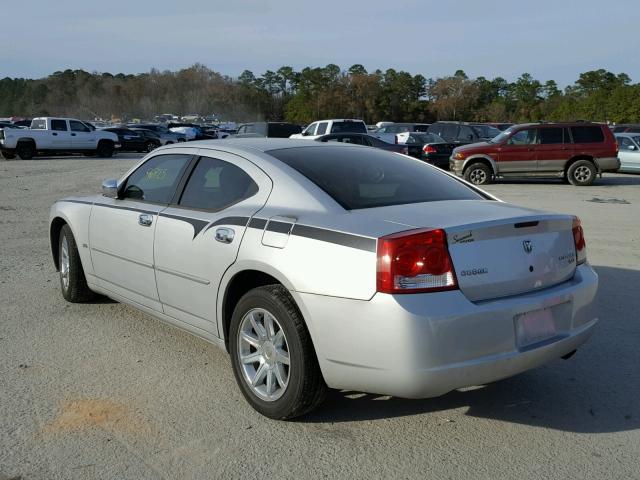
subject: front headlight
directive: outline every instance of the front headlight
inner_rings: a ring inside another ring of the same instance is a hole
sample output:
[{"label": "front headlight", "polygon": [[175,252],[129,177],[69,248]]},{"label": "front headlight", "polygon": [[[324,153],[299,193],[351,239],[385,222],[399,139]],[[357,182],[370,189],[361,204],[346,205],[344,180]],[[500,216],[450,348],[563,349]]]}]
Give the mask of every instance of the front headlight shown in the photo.
[{"label": "front headlight", "polygon": [[454,154],[454,158],[458,160],[464,160],[465,158],[465,154],[461,152],[457,152]]}]

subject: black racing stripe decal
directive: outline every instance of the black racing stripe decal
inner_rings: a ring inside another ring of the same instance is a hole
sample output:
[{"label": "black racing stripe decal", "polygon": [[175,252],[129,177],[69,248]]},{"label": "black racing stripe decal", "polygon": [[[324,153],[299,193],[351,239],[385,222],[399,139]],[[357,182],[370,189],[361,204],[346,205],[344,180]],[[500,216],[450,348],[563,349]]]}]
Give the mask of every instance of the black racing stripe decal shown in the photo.
[{"label": "black racing stripe decal", "polygon": [[181,221],[183,221],[192,225],[194,229],[193,240],[210,222],[190,217],[174,215],[164,213],[160,213],[160,216]]},{"label": "black racing stripe decal", "polygon": [[156,215],[159,213],[156,211],[146,210],[138,208],[130,207],[115,205],[104,204],[100,203],[95,203],[94,201],[93,205],[108,208],[121,210],[132,211],[134,212],[148,214],[152,215]]},{"label": "black racing stripe decal", "polygon": [[239,217],[225,217],[218,220],[208,225],[203,232],[203,234],[210,229],[216,226],[223,225],[227,225],[242,226],[246,228],[249,217],[243,217],[237,216]]},{"label": "black racing stripe decal", "polygon": [[304,237],[354,248],[371,252],[377,252],[377,240],[375,239],[321,228],[295,224],[291,233],[292,235]]},{"label": "black racing stripe decal", "polygon": [[247,227],[259,229],[264,229],[267,223],[267,219],[257,218],[253,217],[250,221]]},{"label": "black racing stripe decal", "polygon": [[293,223],[282,222],[278,221],[270,221],[266,227],[267,231],[285,234],[289,234],[292,228]]}]

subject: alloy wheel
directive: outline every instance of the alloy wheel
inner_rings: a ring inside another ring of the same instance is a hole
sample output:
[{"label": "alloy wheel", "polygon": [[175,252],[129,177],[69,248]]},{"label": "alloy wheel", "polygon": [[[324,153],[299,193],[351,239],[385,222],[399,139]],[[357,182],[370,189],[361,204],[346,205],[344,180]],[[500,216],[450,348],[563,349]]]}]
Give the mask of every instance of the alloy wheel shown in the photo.
[{"label": "alloy wheel", "polygon": [[587,181],[590,177],[591,175],[591,171],[588,167],[584,166],[580,166],[575,170],[574,175],[574,177],[578,182],[583,183]]},{"label": "alloy wheel", "polygon": [[290,370],[290,360],[288,344],[284,331],[275,316],[263,308],[255,308],[246,313],[241,322],[238,338],[238,358],[244,380],[255,395],[265,401],[275,401],[283,395],[288,385]]},{"label": "alloy wheel", "polygon": [[470,172],[470,173],[469,177],[472,183],[475,184],[481,184],[485,182],[486,180],[486,174],[484,170],[480,169],[475,169]]},{"label": "alloy wheel", "polygon": [[64,236],[62,242],[61,250],[60,269],[60,277],[61,275],[62,286],[65,291],[68,290],[69,284],[70,263],[69,256],[69,248],[68,241],[66,236]]}]

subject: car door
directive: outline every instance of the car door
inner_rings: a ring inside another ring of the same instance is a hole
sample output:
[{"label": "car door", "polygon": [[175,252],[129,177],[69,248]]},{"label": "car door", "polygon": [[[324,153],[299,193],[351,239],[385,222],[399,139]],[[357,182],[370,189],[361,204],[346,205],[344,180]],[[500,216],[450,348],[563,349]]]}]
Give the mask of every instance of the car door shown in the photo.
[{"label": "car door", "polygon": [[51,148],[58,149],[58,150],[71,149],[72,147],[71,138],[67,120],[61,119],[51,119],[50,122],[51,130],[50,128]]},{"label": "car door", "polygon": [[537,128],[520,129],[513,133],[498,149],[497,159],[496,163],[499,174],[505,173],[510,174],[525,173],[535,171],[537,167],[537,161],[535,148],[537,140]]},{"label": "car door", "polygon": [[201,331],[217,335],[216,308],[219,284],[224,273],[235,260],[249,219],[264,205],[271,190],[271,181],[265,173],[248,160],[223,152],[204,150],[189,175],[180,198],[160,214],[157,225],[154,245],[157,287],[164,313]]},{"label": "car door", "polygon": [[70,120],[69,122],[71,141],[71,148],[75,150],[90,150],[95,149],[97,145],[95,132],[91,130],[88,126],[81,122],[76,120]]},{"label": "car door", "polygon": [[558,172],[563,171],[567,162],[572,156],[572,146],[570,136],[567,128],[559,127],[542,127],[538,129],[538,143],[535,147],[536,153],[538,171],[545,172]]},{"label": "car door", "polygon": [[[640,148],[630,137],[616,136],[616,139],[619,145],[619,156],[621,164],[620,171],[633,172],[640,171]],[[637,137],[640,141],[640,136]]]},{"label": "car door", "polygon": [[146,307],[161,311],[155,278],[153,248],[154,235],[157,227],[158,214],[170,204],[185,170],[192,158],[187,149],[183,149],[183,153],[162,153],[150,158],[129,175],[120,186],[120,195],[118,199],[106,198],[99,202],[94,203],[89,224],[89,239],[92,262],[95,273],[102,287]]}]

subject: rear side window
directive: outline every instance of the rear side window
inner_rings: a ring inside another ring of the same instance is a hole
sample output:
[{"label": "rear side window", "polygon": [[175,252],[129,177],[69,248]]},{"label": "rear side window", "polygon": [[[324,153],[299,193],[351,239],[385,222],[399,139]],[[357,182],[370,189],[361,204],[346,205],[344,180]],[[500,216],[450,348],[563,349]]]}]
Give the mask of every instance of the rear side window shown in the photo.
[{"label": "rear side window", "polygon": [[61,120],[57,119],[58,120],[51,120],[51,130],[56,131],[67,131],[67,124],[65,120]]},{"label": "rear side window", "polygon": [[473,141],[476,137],[471,127],[462,125],[464,126],[460,126],[460,129],[458,135],[458,140],[463,141]]},{"label": "rear side window", "polygon": [[541,144],[563,144],[563,128],[540,128],[539,131],[539,138]]},{"label": "rear side window", "polygon": [[367,133],[366,125],[361,121],[342,121],[340,122],[334,122],[331,129],[331,133]]},{"label": "rear side window", "polygon": [[207,210],[221,210],[229,206],[252,196],[258,191],[258,187],[248,174],[238,167],[225,161],[207,157],[202,157],[191,174],[178,205],[186,207]]},{"label": "rear side window", "polygon": [[143,164],[129,176],[124,187],[123,198],[129,199],[146,201],[154,203],[169,204],[174,195],[178,183],[191,157],[183,154],[174,154],[172,155],[159,155],[151,158]]},{"label": "rear side window", "polygon": [[46,129],[46,120],[42,119],[40,120],[33,120],[31,124],[31,129],[44,130]]},{"label": "rear side window", "polygon": [[457,140],[457,134],[458,126],[454,124],[443,124],[441,128],[441,131],[440,135],[445,139],[448,141],[452,141]]},{"label": "rear side window", "polygon": [[601,128],[596,126],[578,126],[574,127],[571,127],[571,132],[573,139],[574,143],[598,143],[604,141],[604,135]]},{"label": "rear side window", "polygon": [[379,207],[394,205],[447,200],[474,200],[485,199],[480,194],[453,178],[422,162],[378,149],[362,149],[333,146],[322,147],[318,146],[273,150],[268,153],[296,170],[323,190],[346,210]]}]

